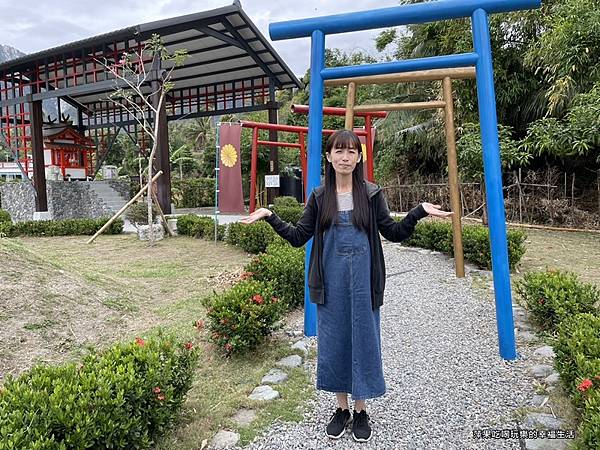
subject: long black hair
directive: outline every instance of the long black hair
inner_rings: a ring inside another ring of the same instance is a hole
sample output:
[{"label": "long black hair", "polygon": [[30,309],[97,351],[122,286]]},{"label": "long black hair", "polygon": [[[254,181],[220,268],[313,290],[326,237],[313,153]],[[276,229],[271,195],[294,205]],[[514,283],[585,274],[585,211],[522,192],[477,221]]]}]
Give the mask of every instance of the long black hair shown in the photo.
[{"label": "long black hair", "polygon": [[[326,153],[331,154],[331,150],[335,148],[355,148],[361,156],[352,173],[352,191],[353,203],[352,222],[359,230],[368,231],[369,215],[368,201],[363,169],[362,146],[358,137],[354,132],[347,130],[339,130],[330,136],[326,145]],[[320,225],[322,230],[326,230],[337,218],[338,207],[336,185],[336,174],[332,164],[326,160],[325,165],[324,198],[322,204],[321,222]]]}]

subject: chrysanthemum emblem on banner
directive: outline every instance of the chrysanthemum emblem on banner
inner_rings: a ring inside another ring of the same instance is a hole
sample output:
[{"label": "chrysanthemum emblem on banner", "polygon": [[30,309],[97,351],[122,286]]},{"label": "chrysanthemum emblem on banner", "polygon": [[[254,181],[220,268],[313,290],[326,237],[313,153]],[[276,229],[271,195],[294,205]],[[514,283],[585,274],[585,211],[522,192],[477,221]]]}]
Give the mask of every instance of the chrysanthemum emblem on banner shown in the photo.
[{"label": "chrysanthemum emblem on banner", "polygon": [[223,146],[221,154],[221,160],[224,165],[231,168],[236,164],[237,160],[237,151],[235,147],[230,144],[226,144],[228,145]]},{"label": "chrysanthemum emblem on banner", "polygon": [[237,123],[225,123],[220,125],[219,130],[219,141],[221,145],[219,159],[219,189],[218,204],[220,212],[243,214],[245,210],[242,188],[241,159],[240,149],[241,147],[241,124]]}]

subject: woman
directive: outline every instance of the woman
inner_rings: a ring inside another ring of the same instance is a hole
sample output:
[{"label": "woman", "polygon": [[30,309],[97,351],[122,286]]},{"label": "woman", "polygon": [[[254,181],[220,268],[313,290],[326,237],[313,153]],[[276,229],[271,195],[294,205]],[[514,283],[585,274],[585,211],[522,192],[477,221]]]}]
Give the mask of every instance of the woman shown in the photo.
[{"label": "woman", "polygon": [[[326,430],[329,437],[335,439],[342,437],[347,426],[352,422],[352,436],[356,441],[368,442],[372,435],[365,399],[382,396],[386,390],[382,369],[380,333],[380,307],[383,303],[385,280],[385,265],[379,232],[391,242],[400,242],[411,235],[418,220],[428,215],[448,218],[452,213],[440,210],[440,206],[424,203],[411,210],[400,223],[392,219],[382,190],[377,185],[364,181],[361,144],[357,135],[351,131],[341,130],[331,135],[326,146],[325,183],[311,193],[302,216],[296,226],[283,222],[276,214],[265,208],[258,209],[241,222],[251,223],[264,218],[278,234],[298,248],[314,237],[308,272],[308,281],[311,302],[317,304],[318,361],[317,366],[317,389],[336,393],[338,408],[332,415]],[[347,393],[353,394],[354,410],[352,417],[348,405]]]}]

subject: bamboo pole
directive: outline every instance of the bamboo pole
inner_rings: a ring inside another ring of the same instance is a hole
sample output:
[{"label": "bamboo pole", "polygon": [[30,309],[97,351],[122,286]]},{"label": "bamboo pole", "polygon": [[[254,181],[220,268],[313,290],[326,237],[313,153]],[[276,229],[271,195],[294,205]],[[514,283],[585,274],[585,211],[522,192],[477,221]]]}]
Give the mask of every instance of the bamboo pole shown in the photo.
[{"label": "bamboo pole", "polygon": [[159,203],[155,192],[153,191],[152,190],[152,195],[153,199],[157,206],[159,213],[168,232],[170,236],[174,237],[176,235],[175,234],[170,227],[166,218]]},{"label": "bamboo pole", "polygon": [[345,118],[345,130],[353,130],[354,118],[354,110],[356,94],[356,83],[349,81],[347,91],[346,107]]},{"label": "bamboo pole", "polygon": [[441,101],[432,101],[428,102],[417,102],[407,103],[385,104],[378,104],[360,105],[354,106],[354,112],[365,112],[386,111],[390,111],[424,109],[439,109],[445,107],[445,102]]},{"label": "bamboo pole", "polygon": [[447,77],[454,79],[475,79],[475,67],[468,67],[466,68],[438,69],[391,74],[347,78],[343,78],[332,80],[325,80],[325,86],[335,86],[346,85],[351,82],[355,82],[356,85],[371,84],[380,84],[408,82],[427,81],[440,81]]},{"label": "bamboo pole", "polygon": [[[96,232],[86,243],[89,244],[92,242],[104,231],[136,200],[147,190],[150,183],[148,183],[128,202],[116,213],[111,217],[107,223]],[[153,176],[152,181],[153,183],[163,173],[161,169]]]},{"label": "bamboo pole", "polygon": [[445,106],[445,127],[447,146],[448,176],[451,207],[453,214],[452,219],[455,268],[456,276],[460,278],[465,276],[461,221],[460,195],[459,186],[456,145],[456,141],[454,127],[454,122],[452,92],[452,82],[451,78],[447,77],[443,81],[443,95]]},{"label": "bamboo pole", "polygon": [[520,167],[518,170],[518,180],[517,178],[519,197],[519,222],[523,222],[522,207],[522,189],[521,185],[522,179],[522,172]]}]

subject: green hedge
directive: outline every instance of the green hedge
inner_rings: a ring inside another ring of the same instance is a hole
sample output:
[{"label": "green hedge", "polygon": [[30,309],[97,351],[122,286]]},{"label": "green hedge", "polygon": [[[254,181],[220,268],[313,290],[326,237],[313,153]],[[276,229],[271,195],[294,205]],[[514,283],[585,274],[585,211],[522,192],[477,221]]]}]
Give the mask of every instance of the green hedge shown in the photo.
[{"label": "green hedge", "polygon": [[[407,240],[402,245],[421,247],[453,255],[452,222],[429,220],[418,222],[413,235]],[[463,252],[465,260],[485,269],[491,270],[491,253],[489,241],[489,231],[487,227],[480,225],[463,225]],[[526,234],[518,230],[507,230],[509,261],[510,269],[514,269],[521,259],[525,251],[525,244]],[[400,217],[395,220],[402,220]]]},{"label": "green hedge", "polygon": [[9,376],[0,390],[0,450],[17,449],[53,449],[116,448],[146,449],[150,447],[172,422],[190,389],[198,358],[197,351],[189,344],[181,345],[171,337],[143,341],[139,338],[133,343],[116,345],[103,352],[87,355],[81,364],[72,363],[56,367],[38,366],[15,379]]},{"label": "green hedge", "polygon": [[[185,235],[197,238],[203,238],[209,240],[214,240],[214,228],[215,222],[213,218],[190,214],[188,215],[184,215],[177,218],[177,231],[179,235]],[[226,226],[219,224],[217,228],[217,240],[223,240],[226,232]]]},{"label": "green hedge", "polygon": [[0,208],[0,223],[12,223],[11,217],[8,211],[2,210]]},{"label": "green hedge", "polygon": [[190,208],[197,207],[214,206],[215,188],[215,178],[196,178],[194,179],[172,179],[172,200],[177,208]]},{"label": "green hedge", "polygon": [[[101,218],[99,219],[75,219],[40,221],[32,221],[20,222],[13,224],[5,222],[0,224],[0,233],[6,237],[27,236],[57,236],[80,235],[94,235],[101,227],[105,225],[109,218]],[[124,223],[122,219],[116,219],[108,228],[104,234],[119,234],[122,232]]]},{"label": "green hedge", "polygon": [[246,280],[240,282],[222,294],[215,294],[204,299],[204,304],[207,308],[207,315],[209,322],[208,328],[211,333],[210,339],[228,354],[247,351],[256,348],[269,335],[276,329],[284,307],[282,302],[276,297],[272,284],[253,280]]},{"label": "green hedge", "polygon": [[286,242],[280,237],[279,237],[269,224],[262,220],[251,224],[245,224],[238,222],[230,223],[227,230],[226,242],[240,247],[249,253],[256,254],[263,253],[269,244],[276,242]]},{"label": "green hedge", "polygon": [[296,207],[301,206],[300,204],[295,197],[289,196],[282,196],[274,199],[274,203],[273,203],[275,207]]},{"label": "green hedge", "polygon": [[296,225],[302,215],[304,211],[304,207],[300,205],[294,206],[282,206],[275,206],[271,209],[284,221]]},{"label": "green hedge", "polygon": [[541,328],[548,331],[554,331],[560,322],[578,313],[590,313],[595,311],[595,303],[600,301],[600,291],[593,285],[580,282],[577,275],[571,272],[548,271],[544,272],[527,272],[522,279],[515,283],[515,289],[532,315],[534,322]]},{"label": "green hedge", "polygon": [[[129,206],[125,213],[126,218],[131,222],[135,224],[142,225],[148,225],[148,205],[146,201],[138,201]],[[158,207],[155,202],[152,203],[153,218],[155,221],[159,213]]]},{"label": "green hedge", "polygon": [[292,247],[288,244],[274,243],[267,246],[266,252],[256,256],[246,268],[246,275],[260,281],[268,282],[272,282],[274,286],[276,296],[280,298],[289,310],[302,305],[304,301],[304,280],[305,252],[304,248],[296,248]]}]

